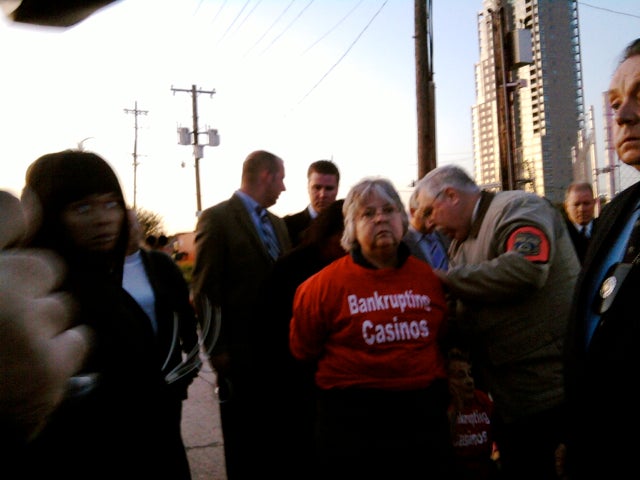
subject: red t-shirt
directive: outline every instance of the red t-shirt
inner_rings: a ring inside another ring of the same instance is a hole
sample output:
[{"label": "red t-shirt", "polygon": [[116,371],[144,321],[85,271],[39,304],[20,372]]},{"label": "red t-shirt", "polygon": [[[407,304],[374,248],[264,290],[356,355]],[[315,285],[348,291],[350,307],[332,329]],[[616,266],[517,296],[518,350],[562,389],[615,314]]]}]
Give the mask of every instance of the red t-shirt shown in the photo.
[{"label": "red t-shirt", "polygon": [[[466,474],[474,474],[464,478],[484,479],[489,477],[495,467],[491,458],[493,450],[493,440],[491,422],[493,411],[493,402],[485,392],[476,389],[473,402],[455,414],[455,421],[452,427],[452,437],[458,465]],[[455,411],[453,404],[449,409],[450,414]]]},{"label": "red t-shirt", "polygon": [[445,362],[436,341],[442,330],[446,309],[443,287],[429,265],[411,256],[400,268],[386,269],[369,269],[357,264],[348,255],[335,261],[308,279],[298,287],[294,300],[290,332],[290,349],[297,359],[317,361],[316,384],[323,389],[355,387],[394,390],[408,390],[425,388],[435,379],[446,378]]}]

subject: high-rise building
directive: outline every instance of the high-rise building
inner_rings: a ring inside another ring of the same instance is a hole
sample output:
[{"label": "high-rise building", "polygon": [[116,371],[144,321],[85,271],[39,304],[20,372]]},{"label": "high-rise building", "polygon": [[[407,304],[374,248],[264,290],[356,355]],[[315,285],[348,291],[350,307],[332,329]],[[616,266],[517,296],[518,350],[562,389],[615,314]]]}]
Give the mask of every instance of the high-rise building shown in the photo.
[{"label": "high-rise building", "polygon": [[563,202],[565,188],[574,178],[592,170],[590,165],[574,165],[575,161],[584,162],[584,155],[576,155],[576,151],[584,142],[584,115],[577,0],[484,0],[483,9],[478,15],[480,59],[475,68],[476,86],[476,104],[472,107],[475,180],[486,189],[505,190],[521,189],[535,192],[556,203]]}]

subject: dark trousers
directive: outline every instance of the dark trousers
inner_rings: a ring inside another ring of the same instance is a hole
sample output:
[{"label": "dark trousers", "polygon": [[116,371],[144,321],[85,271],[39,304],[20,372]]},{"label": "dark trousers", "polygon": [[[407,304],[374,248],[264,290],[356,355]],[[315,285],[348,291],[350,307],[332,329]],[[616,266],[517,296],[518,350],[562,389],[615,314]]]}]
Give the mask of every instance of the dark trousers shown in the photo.
[{"label": "dark trousers", "polygon": [[449,479],[452,462],[452,453],[446,409],[449,400],[445,381],[426,389],[405,392],[364,389],[352,389],[323,391],[318,394],[318,411],[316,431],[317,457],[320,478],[347,479],[365,478],[369,480],[386,479]]},{"label": "dark trousers", "polygon": [[249,377],[242,375],[234,375],[229,377],[218,379],[219,388],[218,393],[221,423],[224,445],[224,449],[227,480],[254,480],[261,477],[263,466],[260,460],[260,452],[256,434],[256,429],[258,425],[256,421],[256,402],[255,389]]},{"label": "dark trousers", "polygon": [[278,382],[274,376],[265,376],[266,381],[261,391],[257,420],[259,445],[259,453],[262,457],[261,461],[264,466],[263,477],[270,475],[279,480],[316,480],[315,457],[316,388],[312,378],[301,375],[297,377],[286,376],[289,382]]},{"label": "dark trousers", "polygon": [[498,418],[494,423],[495,438],[500,452],[501,480],[557,480],[555,469],[555,450],[564,437],[563,432],[563,426],[566,419],[561,406],[538,413],[520,419],[515,422],[506,424]]}]

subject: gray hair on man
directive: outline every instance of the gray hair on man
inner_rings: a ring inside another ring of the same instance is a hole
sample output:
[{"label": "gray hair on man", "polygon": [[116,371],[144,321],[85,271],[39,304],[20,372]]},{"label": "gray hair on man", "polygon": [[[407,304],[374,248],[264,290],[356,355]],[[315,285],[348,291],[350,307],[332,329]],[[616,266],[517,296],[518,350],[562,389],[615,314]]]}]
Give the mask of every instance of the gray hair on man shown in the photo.
[{"label": "gray hair on man", "polygon": [[416,186],[416,191],[425,191],[429,197],[435,197],[446,188],[451,187],[459,191],[470,193],[476,193],[481,190],[471,177],[459,166],[449,164],[437,168],[427,173],[423,178],[419,180]]}]

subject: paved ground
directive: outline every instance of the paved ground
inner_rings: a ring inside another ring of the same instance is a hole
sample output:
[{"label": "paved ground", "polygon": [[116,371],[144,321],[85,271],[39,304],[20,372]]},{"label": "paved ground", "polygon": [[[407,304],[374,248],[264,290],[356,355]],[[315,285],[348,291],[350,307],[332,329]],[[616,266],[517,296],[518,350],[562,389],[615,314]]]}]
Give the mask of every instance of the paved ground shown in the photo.
[{"label": "paved ground", "polygon": [[191,468],[192,480],[226,480],[222,435],[220,423],[218,402],[214,395],[215,375],[207,362],[203,359],[204,364],[197,378],[195,378],[189,389],[189,397],[183,405],[182,429],[184,442],[186,447]]}]

